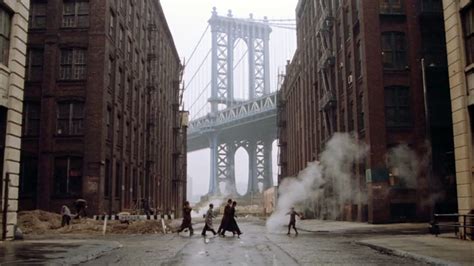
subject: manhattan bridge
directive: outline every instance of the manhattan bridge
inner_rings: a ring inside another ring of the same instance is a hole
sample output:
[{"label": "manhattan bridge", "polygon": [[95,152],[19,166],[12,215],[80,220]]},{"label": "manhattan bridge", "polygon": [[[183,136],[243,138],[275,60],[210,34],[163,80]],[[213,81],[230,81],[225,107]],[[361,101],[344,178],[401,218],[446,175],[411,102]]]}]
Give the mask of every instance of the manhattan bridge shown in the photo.
[{"label": "manhattan bridge", "polygon": [[[225,188],[225,194],[237,195],[236,182],[236,151],[242,147],[248,155],[248,182],[246,195],[253,195],[273,186],[272,145],[277,138],[277,95],[278,79],[282,77],[283,70],[271,69],[270,57],[279,57],[281,68],[291,56],[295,45],[295,21],[290,19],[279,19],[271,20],[266,17],[261,20],[255,19],[252,14],[247,18],[234,18],[230,9],[226,16],[220,16],[213,7],[212,15],[204,32],[188,60],[191,60],[210,30],[211,46],[202,60],[195,68],[185,87],[186,98],[190,115],[188,127],[188,153],[208,148],[210,149],[210,173],[208,196],[223,194],[222,183]],[[271,56],[270,37],[272,33],[278,32],[280,38],[278,51],[275,56]],[[287,44],[282,47],[282,42]]]}]

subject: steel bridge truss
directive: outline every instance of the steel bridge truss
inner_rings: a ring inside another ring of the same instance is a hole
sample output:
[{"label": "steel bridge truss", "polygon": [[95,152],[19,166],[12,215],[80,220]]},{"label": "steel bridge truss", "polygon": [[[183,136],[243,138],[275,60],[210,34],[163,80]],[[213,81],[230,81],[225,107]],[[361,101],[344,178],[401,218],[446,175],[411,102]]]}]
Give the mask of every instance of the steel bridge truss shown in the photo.
[{"label": "steel bridge truss", "polygon": [[237,19],[232,17],[231,10],[226,17],[218,16],[217,11],[214,9],[209,23],[211,27],[212,37],[212,66],[211,89],[211,97],[209,100],[211,104],[211,112],[216,113],[219,109],[219,104],[224,104],[227,108],[235,103],[234,94],[234,51],[237,39],[242,39],[247,45],[248,50],[249,74],[249,95],[250,99],[260,97],[266,94],[270,93],[269,74],[269,37],[272,30],[268,23],[264,23],[255,21],[251,18],[247,19]]},{"label": "steel bridge truss", "polygon": [[[276,93],[270,93],[269,70],[269,41],[271,29],[266,19],[262,22],[254,21],[251,15],[249,19],[237,19],[232,17],[231,11],[225,16],[218,16],[216,9],[214,8],[209,22],[212,34],[212,50],[211,96],[208,100],[211,106],[211,112],[205,116],[190,122],[188,126],[188,143],[190,151],[206,147],[210,147],[211,163],[211,170],[209,186],[209,195],[214,195],[222,193],[236,195],[235,168],[235,153],[241,147],[245,149],[249,157],[249,174],[247,194],[252,195],[273,186],[272,167],[272,145],[276,135]],[[249,77],[248,90],[249,99],[244,101],[235,101],[234,96],[234,49],[239,38],[247,44]],[[221,183],[225,183],[225,191],[221,191]]]}]

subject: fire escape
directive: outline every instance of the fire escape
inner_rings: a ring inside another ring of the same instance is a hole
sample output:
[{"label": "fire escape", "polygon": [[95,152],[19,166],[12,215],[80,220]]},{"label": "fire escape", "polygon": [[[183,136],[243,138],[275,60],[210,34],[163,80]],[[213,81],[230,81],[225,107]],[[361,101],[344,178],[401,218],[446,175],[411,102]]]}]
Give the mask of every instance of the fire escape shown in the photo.
[{"label": "fire escape", "polygon": [[318,63],[318,76],[320,86],[319,91],[320,95],[319,104],[319,109],[322,113],[324,126],[326,130],[323,142],[327,140],[330,135],[336,130],[336,94],[334,77],[335,59],[335,51],[333,43],[334,41],[333,35],[334,31],[334,21],[332,1],[328,0],[321,0],[316,2],[320,11],[320,17],[316,27],[317,29],[317,41],[318,39],[317,49],[319,58]]},{"label": "fire escape", "polygon": [[156,128],[158,120],[158,112],[157,108],[158,104],[156,101],[157,85],[158,77],[155,75],[158,73],[157,66],[158,52],[155,43],[157,36],[158,29],[155,23],[151,21],[147,28],[148,32],[147,59],[148,74],[145,93],[146,93],[146,130],[145,152],[146,160],[146,172],[145,179],[146,189],[145,187],[146,195],[145,195],[149,200],[153,199],[155,190],[154,183],[156,186],[156,173],[154,170],[156,162],[157,156],[156,152],[158,144],[156,140]]}]

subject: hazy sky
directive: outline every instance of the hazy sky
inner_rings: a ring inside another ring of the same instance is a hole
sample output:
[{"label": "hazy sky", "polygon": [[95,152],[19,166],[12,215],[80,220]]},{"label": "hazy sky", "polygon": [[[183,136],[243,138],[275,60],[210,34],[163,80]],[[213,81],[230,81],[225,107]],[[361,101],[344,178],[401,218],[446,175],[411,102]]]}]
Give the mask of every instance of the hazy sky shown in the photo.
[{"label": "hazy sky", "polygon": [[[211,45],[210,33],[208,31],[193,57],[190,61],[189,57],[207,26],[207,22],[211,16],[212,8],[216,7],[219,15],[226,15],[230,8],[235,18],[248,18],[251,12],[255,19],[263,19],[264,15],[271,19],[293,19],[294,17],[297,0],[170,0],[160,0],[180,56],[188,60],[184,78],[187,85],[185,96],[185,104],[190,113],[190,117],[199,117],[207,112],[205,104],[208,95],[199,96],[199,92],[210,82],[210,60],[203,61]],[[283,70],[287,59],[291,59],[295,46],[295,31],[273,27],[270,44],[271,78],[271,90],[276,90],[278,72]],[[209,149],[188,154],[188,175],[192,177],[192,190],[194,195],[202,195],[207,193],[209,182]],[[239,192],[246,188],[248,176],[248,156],[245,151],[239,150],[236,155],[236,180]],[[246,49],[241,42],[236,49],[235,58],[243,57],[244,61],[236,67],[234,74],[235,78],[234,86],[238,88],[242,84],[247,84],[246,78],[248,78],[246,65],[247,61],[244,53]],[[278,170],[276,166],[276,144],[274,144],[273,172],[275,178]],[[249,94],[244,90],[236,91],[235,98],[245,98]],[[198,67],[204,61],[205,63],[196,76],[192,79]]]}]

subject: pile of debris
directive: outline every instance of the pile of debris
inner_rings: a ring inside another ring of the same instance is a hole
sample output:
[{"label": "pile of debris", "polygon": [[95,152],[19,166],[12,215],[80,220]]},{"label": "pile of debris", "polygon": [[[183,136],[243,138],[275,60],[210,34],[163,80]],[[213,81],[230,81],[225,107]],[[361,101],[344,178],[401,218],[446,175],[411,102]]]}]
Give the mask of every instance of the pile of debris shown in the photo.
[{"label": "pile of debris", "polygon": [[[18,217],[18,225],[22,232],[27,235],[38,235],[53,234],[57,233],[62,234],[83,234],[98,235],[103,233],[104,221],[84,218],[80,219],[73,219],[70,226],[61,227],[61,215],[53,213],[38,210],[28,211],[19,212]],[[108,221],[106,233],[109,234],[152,234],[163,233],[163,228],[161,220],[146,220],[144,221],[136,221],[125,223],[118,221]],[[165,220],[165,225],[168,232],[175,231],[177,226],[179,226],[179,221]]]}]

